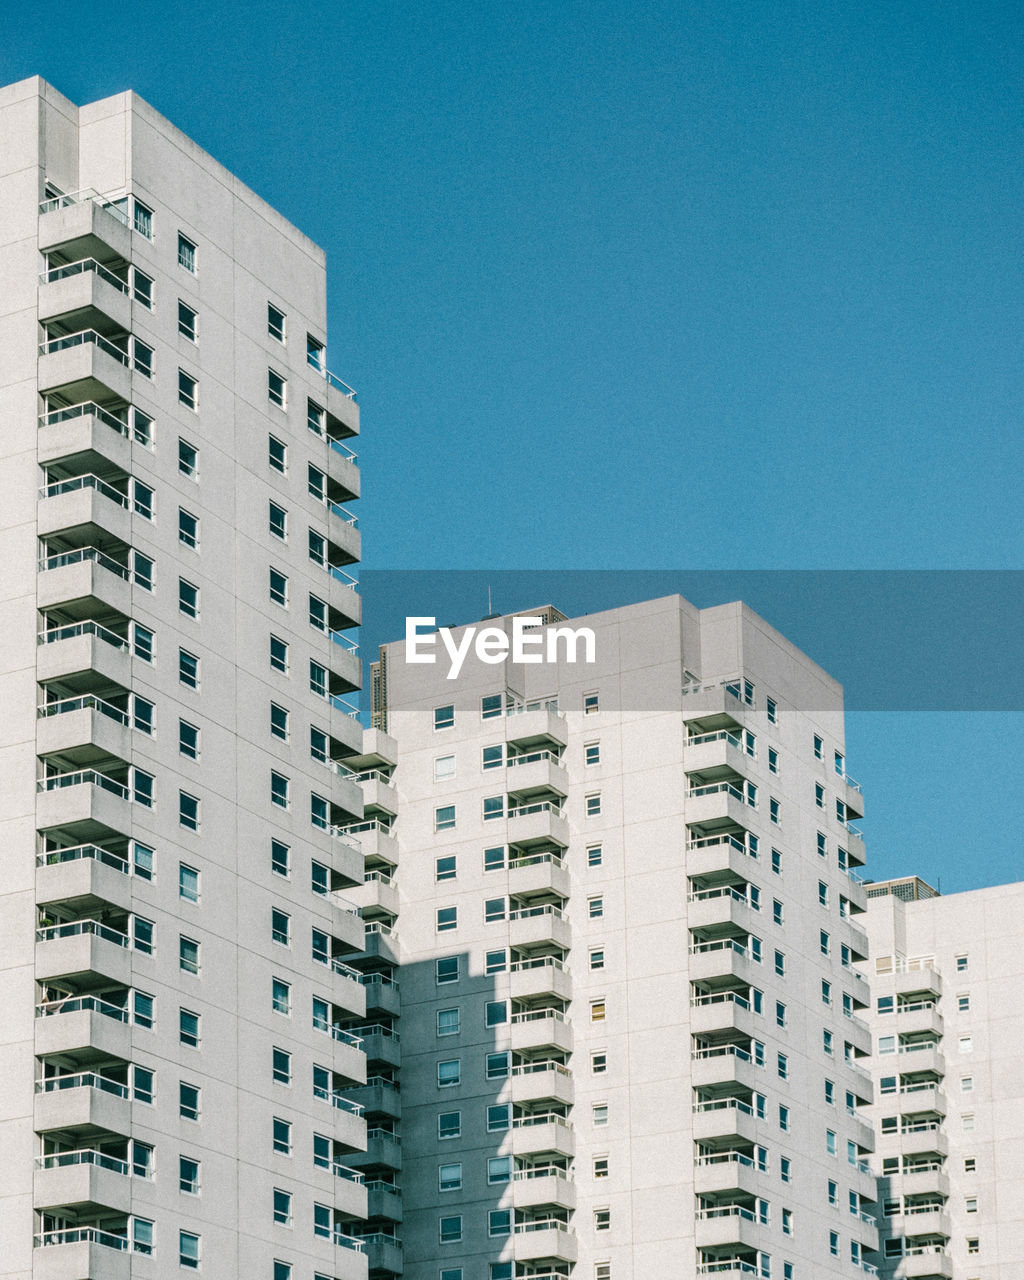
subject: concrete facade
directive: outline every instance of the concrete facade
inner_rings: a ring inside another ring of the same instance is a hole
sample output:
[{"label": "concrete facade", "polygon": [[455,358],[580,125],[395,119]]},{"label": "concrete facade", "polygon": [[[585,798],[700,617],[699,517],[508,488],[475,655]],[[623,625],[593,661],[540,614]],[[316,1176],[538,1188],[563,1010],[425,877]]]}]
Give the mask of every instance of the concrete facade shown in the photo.
[{"label": "concrete facade", "polygon": [[360,616],[348,565],[359,559],[359,529],[343,504],[360,493],[354,454],[341,442],[359,431],[355,396],[325,369],[325,266],[321,251],[145,103],[129,93],[79,108],[38,79],[0,89],[0,418],[4,422],[0,668],[2,787],[0,978],[7,992],[0,1050],[0,1276],[73,1280],[178,1274],[180,1268],[224,1276],[365,1277],[367,1189],[348,1161],[367,1146],[361,1110],[344,1097],[366,1080],[361,1039],[343,1028],[365,1018],[365,988],[344,958],[363,954],[363,922],[337,891],[362,883],[362,852],[342,827],[362,817],[361,789],[339,761],[361,750],[361,730],[342,694],[359,686],[359,658],[346,634]]},{"label": "concrete facade", "polygon": [[878,1137],[875,1164],[879,1176],[880,1274],[888,1280],[916,1277],[988,1280],[1024,1274],[1024,1163],[1018,1143],[1024,1128],[1024,1086],[1022,1080],[1021,929],[1024,883],[941,896],[915,877],[868,886],[867,931],[871,942],[875,1100],[872,1116]]},{"label": "concrete facade", "polygon": [[[842,693],[836,682],[742,604],[699,610],[677,596],[572,620],[596,633],[596,662],[532,665],[470,661],[451,682],[444,653],[436,666],[408,664],[402,642],[385,646],[372,674],[375,728],[366,748],[386,760],[387,794],[376,814],[388,849],[386,923],[401,950],[401,1049],[386,1077],[401,1087],[403,1237],[410,1280],[499,1280],[530,1276],[638,1280],[655,1275],[760,1275],[795,1280],[861,1275],[875,1246],[874,1183],[866,1162],[874,1141],[862,1109],[873,1100],[868,1072],[867,985],[856,966],[866,957],[862,839],[850,820],[863,812],[860,792],[845,774]],[[536,611],[547,633],[565,619],[547,606]],[[488,622],[509,635],[508,617]]]}]

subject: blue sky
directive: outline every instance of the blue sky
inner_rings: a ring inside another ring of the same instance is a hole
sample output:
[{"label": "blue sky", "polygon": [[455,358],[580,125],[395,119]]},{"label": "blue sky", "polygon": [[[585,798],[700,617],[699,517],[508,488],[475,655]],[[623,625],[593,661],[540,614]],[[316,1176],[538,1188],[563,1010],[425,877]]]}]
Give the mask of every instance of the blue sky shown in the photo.
[{"label": "blue sky", "polygon": [[[368,568],[816,569],[1021,567],[1022,356],[1022,17],[1019,5],[968,0],[707,2],[526,0],[514,6],[417,0],[318,6],[224,0],[185,11],[152,0],[83,4],[23,7],[6,23],[0,66],[4,82],[39,73],[81,103],[131,86],[323,245],[330,255],[330,365],[359,390],[364,415],[365,541]],[[1016,877],[987,847],[964,856],[963,839],[988,828],[1013,718],[929,713],[893,718],[874,711],[850,718],[873,803],[868,831],[881,874],[890,853],[960,886]],[[854,597],[835,625],[857,614]]]}]

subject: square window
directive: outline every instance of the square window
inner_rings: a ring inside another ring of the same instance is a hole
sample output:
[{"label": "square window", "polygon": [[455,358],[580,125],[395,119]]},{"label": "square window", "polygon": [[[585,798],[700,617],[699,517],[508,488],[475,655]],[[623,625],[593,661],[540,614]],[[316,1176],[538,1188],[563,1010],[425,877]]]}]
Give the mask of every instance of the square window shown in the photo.
[{"label": "square window", "polygon": [[593,1158],[592,1171],[594,1179],[601,1179],[609,1176],[609,1160],[607,1156],[597,1156]]},{"label": "square window", "polygon": [[435,962],[435,979],[438,986],[459,981],[460,971],[460,961],[458,956],[439,957]]},{"label": "square window", "polygon": [[291,1085],[291,1054],[287,1051],[275,1047],[272,1051],[272,1077],[275,1082],[287,1085]]},{"label": "square window", "polygon": [[511,1211],[506,1209],[488,1211],[488,1237],[505,1236],[511,1234]]},{"label": "square window", "polygon": [[463,1183],[461,1163],[441,1164],[438,1169],[438,1184],[440,1192],[448,1192],[460,1190]]},{"label": "square window", "polygon": [[487,1166],[487,1180],[489,1185],[502,1184],[511,1181],[512,1165],[512,1160],[510,1156],[488,1157]]},{"label": "square window", "polygon": [[502,694],[495,694],[493,695],[485,695],[481,700],[481,719],[488,719],[501,716],[504,708],[504,698]]},{"label": "square window", "polygon": [[485,1075],[487,1080],[501,1079],[509,1077],[511,1066],[511,1056],[508,1051],[490,1053],[486,1054]]},{"label": "square window", "polygon": [[459,1242],[462,1238],[462,1215],[454,1215],[439,1218],[439,1240],[442,1244]]},{"label": "square window", "polygon": [[599,694],[595,691],[583,693],[583,709],[584,715],[596,714],[600,710],[599,698]]},{"label": "square window", "polygon": [[445,705],[434,709],[434,730],[439,730],[452,727],[455,721],[454,709],[454,705]]},{"label": "square window", "polygon": [[438,933],[453,930],[457,928],[457,907],[451,906],[452,907],[438,908],[436,911],[436,930]]},{"label": "square window", "polygon": [[486,1129],[488,1133],[508,1131],[511,1124],[511,1108],[509,1104],[495,1104],[487,1106],[486,1119]]},{"label": "square window", "polygon": [[456,777],[456,758],[453,754],[435,758],[433,762],[433,776],[435,782],[449,781]]},{"label": "square window", "polygon": [[591,1070],[592,1074],[604,1074],[607,1070],[607,1053],[603,1051],[591,1053]]},{"label": "square window", "polygon": [[190,1121],[198,1122],[200,1118],[200,1106],[201,1092],[199,1087],[185,1082],[179,1081],[179,1116]]},{"label": "square window", "polygon": [[271,403],[283,409],[286,408],[287,380],[273,369],[268,369],[267,387],[268,391],[268,397]]},{"label": "square window", "polygon": [[456,860],[456,855],[445,855],[435,859],[435,880],[439,882],[456,878],[457,871]]},{"label": "square window", "polygon": [[505,864],[505,855],[506,851],[504,846],[498,846],[484,849],[484,868],[485,872],[493,871],[504,868]]},{"label": "square window", "polygon": [[268,302],[267,318],[268,334],[283,344],[286,342],[286,314],[272,303]]},{"label": "square window", "polygon": [[439,1088],[453,1087],[460,1083],[461,1073],[461,1064],[459,1059],[442,1061],[437,1062],[437,1083]]},{"label": "square window", "polygon": [[976,1237],[968,1237],[966,1240],[966,1250],[969,1255],[974,1254],[978,1254],[980,1251],[980,1239]]},{"label": "square window", "polygon": [[442,1140],[452,1139],[460,1137],[462,1131],[460,1110],[446,1113],[438,1113],[438,1137]]},{"label": "square window", "polygon": [[505,1024],[508,1020],[508,1008],[506,1000],[487,1002],[485,1008],[485,1026],[490,1027]]},{"label": "square window", "polygon": [[456,1035],[460,1030],[460,1012],[459,1007],[442,1009],[436,1011],[436,1032],[438,1036]]},{"label": "square window", "polygon": [[485,900],[484,907],[484,914],[485,922],[492,922],[504,920],[506,915],[506,901],[504,897]]},{"label": "square window", "polygon": [[182,971],[198,976],[200,972],[200,942],[180,935],[179,942],[179,967]]},{"label": "square window", "polygon": [[273,1149],[276,1154],[292,1155],[292,1123],[284,1119],[273,1117]]},{"label": "square window", "polygon": [[287,446],[271,434],[268,439],[268,465],[274,470],[285,475],[287,471]]},{"label": "square window", "polygon": [[507,951],[503,949],[487,951],[485,954],[485,974],[490,975],[501,972],[504,972],[507,966]]},{"label": "square window", "polygon": [[200,1015],[187,1009],[179,1009],[179,1041],[184,1045],[198,1049],[200,1045],[200,1032],[201,1022]]},{"label": "square window", "polygon": [[504,757],[504,746],[500,744],[484,746],[481,753],[481,765],[483,770],[488,770],[503,767],[505,762]]}]

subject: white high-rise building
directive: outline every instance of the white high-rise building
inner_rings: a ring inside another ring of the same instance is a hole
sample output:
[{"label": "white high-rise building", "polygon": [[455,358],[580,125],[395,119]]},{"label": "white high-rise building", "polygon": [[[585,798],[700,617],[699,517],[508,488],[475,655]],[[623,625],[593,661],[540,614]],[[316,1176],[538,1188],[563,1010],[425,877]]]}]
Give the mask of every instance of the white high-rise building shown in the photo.
[{"label": "white high-rise building", "polygon": [[[564,638],[553,663],[469,660],[455,681],[437,636],[435,666],[407,662],[404,642],[385,645],[373,672],[374,720],[361,763],[378,771],[373,795],[366,793],[366,825],[379,853],[371,911],[401,968],[401,1041],[373,1069],[399,1104],[381,1123],[401,1142],[406,1280],[508,1280],[519,1277],[619,1280],[699,1276],[830,1280],[864,1273],[877,1243],[869,1123],[867,984],[855,966],[866,958],[862,838],[850,821],[862,812],[861,792],[846,775],[841,687],[775,630],[739,603],[701,610],[674,596],[573,620],[548,607],[531,611],[546,638],[560,626],[593,631],[595,662],[569,661]],[[493,656],[518,622],[490,619]]]},{"label": "white high-rise building", "polygon": [[943,896],[915,876],[869,885],[866,927],[871,941],[875,1095],[876,1171],[879,1175],[880,1273],[886,1280],[997,1280],[1024,1274],[1024,1105],[1021,1063],[1024,1052],[1024,948],[1022,944],[1024,884],[1019,883]]},{"label": "white high-rise building", "polygon": [[362,854],[339,828],[362,815],[361,790],[336,762],[361,750],[361,729],[341,695],[360,686],[359,660],[346,633],[359,622],[360,601],[347,567],[359,558],[359,530],[343,503],[359,495],[358,468],[343,441],[359,430],[354,394],[325,368],[325,261],[320,250],[178,130],[130,92],[79,108],[37,78],[0,90],[0,416],[2,440],[0,736],[0,979],[6,992],[0,1038],[0,1276],[39,1280],[178,1275],[180,1269],[265,1280],[365,1277],[367,1189],[356,1170],[367,1141],[361,1111],[344,1096],[366,1079],[357,1027],[366,1009],[360,975],[339,957],[362,954],[363,923],[335,894],[362,881]]}]

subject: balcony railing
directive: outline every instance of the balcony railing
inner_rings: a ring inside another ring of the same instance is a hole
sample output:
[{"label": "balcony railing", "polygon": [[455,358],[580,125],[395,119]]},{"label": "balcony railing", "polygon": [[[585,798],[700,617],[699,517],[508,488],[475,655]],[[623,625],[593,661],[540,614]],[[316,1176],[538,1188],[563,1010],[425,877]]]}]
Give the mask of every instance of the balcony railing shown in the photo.
[{"label": "balcony railing", "polygon": [[750,1275],[759,1275],[759,1270],[756,1265],[744,1260],[734,1259],[701,1264],[697,1268],[697,1275],[733,1275],[737,1274]]},{"label": "balcony railing", "polygon": [[757,1214],[753,1211],[740,1205],[732,1204],[717,1208],[699,1209],[694,1216],[699,1220],[719,1219],[729,1217],[738,1217],[754,1223],[759,1221]]},{"label": "balcony railing", "polygon": [[750,1010],[750,1001],[737,992],[727,991],[719,993],[706,994],[691,997],[691,1007],[701,1007],[724,1003],[733,1003],[745,1010]]},{"label": "balcony railing", "polygon": [[713,1166],[732,1163],[737,1163],[743,1167],[756,1168],[754,1159],[742,1153],[734,1151],[727,1151],[698,1155],[695,1159],[695,1166],[700,1167]]},{"label": "balcony railing", "polygon": [[536,1061],[512,1066],[511,1071],[511,1076],[526,1076],[549,1071],[553,1071],[571,1080],[573,1072],[563,1064],[553,1060]]},{"label": "balcony railing", "polygon": [[513,1181],[527,1181],[542,1178],[556,1177],[560,1178],[568,1184],[571,1180],[566,1170],[554,1165],[548,1166],[534,1166],[514,1171],[513,1176]]},{"label": "balcony railing", "polygon": [[83,1088],[94,1088],[124,1099],[130,1098],[130,1091],[128,1086],[93,1072],[66,1075],[52,1076],[36,1081],[35,1090],[41,1093],[59,1092],[65,1090]]},{"label": "balcony railing", "polygon": [[400,1136],[389,1130],[379,1127],[366,1130],[367,1141],[389,1141],[399,1145],[401,1144]]},{"label": "balcony railing", "polygon": [[560,867],[564,865],[563,858],[558,854],[551,851],[546,851],[541,853],[531,854],[523,854],[509,858],[508,865],[509,871],[528,866],[542,864],[549,864]]},{"label": "balcony railing", "polygon": [[98,1150],[89,1148],[56,1153],[37,1157],[35,1163],[37,1169],[51,1169],[82,1165],[90,1165],[126,1176],[130,1173],[131,1167],[128,1161],[109,1156]]},{"label": "balcony railing", "polygon": [[362,1047],[362,1040],[357,1036],[353,1035],[346,1030],[322,1018],[317,1017],[313,1018],[313,1028],[327,1033],[336,1041],[347,1044],[357,1049]]},{"label": "balcony railing", "polygon": [[565,713],[559,710],[557,698],[547,698],[512,704],[505,707],[504,715],[511,716],[522,714],[526,714],[540,710],[544,710],[561,718],[565,719]]},{"label": "balcony railing", "polygon": [[728,897],[747,907],[757,910],[759,908],[752,903],[746,893],[740,891],[731,886],[722,887],[696,891],[688,894],[688,902],[706,901],[717,898]]},{"label": "balcony railing", "polygon": [[725,938],[692,944],[689,949],[690,954],[702,954],[710,952],[729,950],[745,958],[749,955],[747,947],[731,938]]},{"label": "balcony railing", "polygon": [[85,259],[51,268],[39,275],[40,286],[85,273],[92,272],[116,289],[126,295],[130,293],[128,282],[94,259]]},{"label": "balcony railing", "polygon": [[108,200],[93,189],[83,189],[72,193],[64,194],[44,200],[39,207],[40,215],[82,203],[94,203],[114,217],[124,225],[131,228],[132,222],[126,210],[115,203]]},{"label": "balcony railing", "polygon": [[39,415],[39,428],[58,424],[84,416],[94,416],[112,429],[126,438],[130,438],[131,432],[127,421],[91,401],[68,406]]},{"label": "balcony railing", "polygon": [[37,710],[40,719],[82,710],[95,710],[124,726],[128,726],[132,720],[128,713],[108,702],[94,695],[89,694],[41,705]]},{"label": "balcony railing", "polygon": [[692,850],[724,845],[733,848],[744,855],[751,856],[750,850],[745,842],[731,834],[721,834],[710,836],[693,838],[687,841],[687,849]]},{"label": "balcony railing", "polygon": [[352,1101],[340,1093],[322,1087],[314,1086],[313,1095],[316,1099],[330,1102],[332,1106],[347,1113],[357,1116],[361,1116],[365,1109],[363,1105]]},{"label": "balcony railing", "polygon": [[54,482],[39,488],[38,495],[41,500],[84,489],[91,489],[97,492],[115,504],[125,509],[130,506],[127,496],[92,473]]},{"label": "balcony railing", "polygon": [[49,776],[38,781],[37,789],[41,792],[47,792],[73,786],[88,784],[95,785],[123,799],[129,799],[131,794],[128,787],[103,774],[93,770],[84,770]]},{"label": "balcony railing", "polygon": [[505,761],[507,767],[514,767],[546,760],[559,767],[562,762],[560,756],[555,752],[545,749],[511,757]]},{"label": "balcony railing", "polygon": [[311,364],[310,367],[321,373],[327,383],[341,392],[345,397],[355,401],[357,397],[357,392],[335,374],[321,366]]},{"label": "balcony railing", "polygon": [[91,1226],[78,1226],[59,1229],[36,1234],[34,1240],[34,1247],[81,1243],[93,1243],[117,1250],[125,1251],[129,1248],[127,1236],[120,1235]]},{"label": "balcony railing", "polygon": [[130,652],[130,645],[128,641],[102,625],[93,621],[68,624],[43,631],[38,634],[38,644],[44,645],[84,635],[93,635],[123,652]]},{"label": "balcony railing", "polygon": [[509,1021],[514,1025],[526,1024],[540,1020],[548,1019],[565,1023],[566,1019],[561,1011],[554,1009],[543,1009],[513,1014]]},{"label": "balcony railing", "polygon": [[123,948],[128,948],[130,944],[128,935],[92,919],[86,919],[39,928],[36,932],[36,940],[40,942],[51,941],[56,939],[77,936],[96,936]]},{"label": "balcony railing", "polygon": [[743,1114],[753,1116],[755,1111],[750,1105],[737,1098],[727,1098],[694,1103],[693,1109],[694,1113],[701,1114],[735,1109]]},{"label": "balcony railing", "polygon": [[52,354],[82,345],[93,344],[127,368],[139,367],[138,362],[134,362],[128,352],[94,330],[85,330],[44,341],[39,346],[39,355]]},{"label": "balcony railing", "polygon": [[550,915],[558,919],[564,919],[564,913],[557,907],[552,904],[545,904],[537,906],[524,908],[509,912],[508,919],[512,921],[545,915]]},{"label": "balcony railing", "polygon": [[517,1117],[512,1120],[512,1128],[517,1129],[534,1127],[552,1124],[558,1125],[568,1131],[574,1127],[564,1116],[558,1113],[548,1112],[546,1113],[532,1113],[528,1115]]},{"label": "balcony railing", "polygon": [[727,793],[742,803],[746,803],[756,808],[756,802],[733,783],[728,781],[723,781],[689,788],[687,792],[688,799],[721,793]]},{"label": "balcony railing", "polygon": [[734,1057],[744,1062],[750,1062],[754,1060],[750,1052],[737,1045],[728,1044],[693,1050],[690,1057],[696,1061],[724,1057]]},{"label": "balcony railing", "polygon": [[84,995],[80,996],[71,996],[45,1002],[36,1006],[35,1013],[38,1018],[82,1011],[99,1013],[123,1023],[129,1022],[130,1016],[127,1008],[109,1003],[96,996]]},{"label": "balcony railing", "polygon": [[728,731],[715,732],[689,736],[686,745],[690,747],[720,741],[726,741],[739,750],[743,751],[743,743],[739,737]]},{"label": "balcony railing", "polygon": [[93,562],[126,581],[131,580],[133,574],[126,566],[114,560],[96,548],[79,548],[69,551],[42,557],[38,563],[39,570],[43,571],[83,562]]},{"label": "balcony railing", "polygon": [[74,861],[92,859],[103,863],[124,874],[131,874],[131,864],[127,859],[94,845],[82,845],[62,849],[46,851],[37,854],[36,862],[37,866],[52,866]]},{"label": "balcony railing", "polygon": [[568,1227],[567,1221],[554,1218],[544,1218],[514,1224],[514,1232],[518,1234],[549,1230],[553,1229],[567,1231]]},{"label": "balcony railing", "polygon": [[561,818],[565,815],[563,808],[550,801],[540,801],[532,803],[509,808],[507,816],[511,819],[539,812],[550,812],[556,817]]},{"label": "balcony railing", "polygon": [[381,1024],[354,1026],[349,1030],[353,1035],[364,1039],[373,1036],[380,1036],[396,1043],[400,1042],[400,1034],[391,1028]]},{"label": "balcony railing", "polygon": [[545,967],[550,967],[559,971],[565,971],[565,966],[559,958],[552,956],[546,956],[537,958],[512,962],[510,966],[510,972],[520,972]]}]

